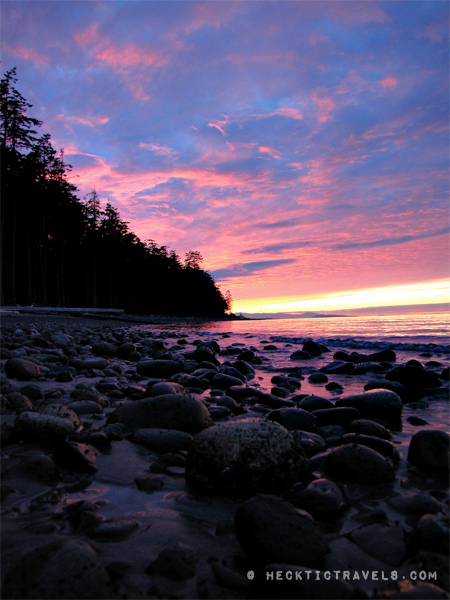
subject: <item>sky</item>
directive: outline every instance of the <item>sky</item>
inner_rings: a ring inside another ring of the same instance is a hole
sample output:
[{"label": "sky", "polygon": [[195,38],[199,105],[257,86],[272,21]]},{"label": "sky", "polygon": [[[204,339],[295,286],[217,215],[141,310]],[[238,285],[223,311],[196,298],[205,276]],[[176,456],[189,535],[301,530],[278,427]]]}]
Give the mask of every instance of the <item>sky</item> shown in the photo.
[{"label": "sky", "polygon": [[104,205],[109,201],[142,241],[151,239],[183,256],[192,249],[201,252],[206,268],[223,291],[231,290],[234,312],[271,313],[449,302],[449,3],[445,1],[270,0],[50,1],[1,0],[2,74],[17,66],[18,90],[33,105],[28,114],[43,121],[42,133],[50,132],[55,149],[63,148],[80,200],[95,188]]}]

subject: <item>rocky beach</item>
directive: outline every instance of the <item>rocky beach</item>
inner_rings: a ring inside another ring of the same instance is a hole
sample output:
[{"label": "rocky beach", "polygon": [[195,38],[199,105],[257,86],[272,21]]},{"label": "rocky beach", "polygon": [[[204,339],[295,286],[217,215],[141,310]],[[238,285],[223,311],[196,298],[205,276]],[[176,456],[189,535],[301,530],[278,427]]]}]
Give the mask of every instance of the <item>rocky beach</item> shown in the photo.
[{"label": "rocky beach", "polygon": [[440,349],[426,349],[412,356],[390,349],[331,347],[311,338],[298,345],[278,339],[235,338],[229,332],[206,332],[178,324],[171,328],[70,316],[2,315],[1,366],[2,456],[2,598],[424,598],[448,598],[449,582],[449,437],[448,432],[449,356]]}]

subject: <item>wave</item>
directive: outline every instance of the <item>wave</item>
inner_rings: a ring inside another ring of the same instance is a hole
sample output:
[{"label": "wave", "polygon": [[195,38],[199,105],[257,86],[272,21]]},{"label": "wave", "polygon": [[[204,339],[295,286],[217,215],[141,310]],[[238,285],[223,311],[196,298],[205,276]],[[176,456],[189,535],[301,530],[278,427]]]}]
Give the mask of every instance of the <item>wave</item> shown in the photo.
[{"label": "wave", "polygon": [[[352,338],[315,338],[314,341],[327,346],[336,347],[342,347],[364,349],[374,349],[379,350],[384,349],[388,349],[400,351],[405,351],[443,353],[450,353],[450,344],[434,343],[397,341],[393,342],[389,341],[382,341]],[[274,336],[269,336],[272,342],[297,344],[303,344],[306,340],[312,338],[304,337]]]}]

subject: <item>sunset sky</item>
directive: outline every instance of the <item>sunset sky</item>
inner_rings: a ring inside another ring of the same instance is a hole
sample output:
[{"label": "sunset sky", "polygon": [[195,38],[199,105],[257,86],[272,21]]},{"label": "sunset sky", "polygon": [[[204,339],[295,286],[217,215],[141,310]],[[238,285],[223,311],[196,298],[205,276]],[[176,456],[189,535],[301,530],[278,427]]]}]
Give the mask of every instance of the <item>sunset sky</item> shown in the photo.
[{"label": "sunset sky", "polygon": [[449,3],[445,1],[245,1],[38,1],[1,0],[2,73],[17,66],[18,89],[33,106],[28,114],[43,121],[42,133],[49,132],[56,149],[63,148],[81,199],[95,187],[104,205],[109,200],[141,240],[152,239],[183,256],[188,250],[200,250],[206,268],[224,291],[231,290],[234,312],[275,312],[343,309],[370,306],[427,304],[449,302]]}]

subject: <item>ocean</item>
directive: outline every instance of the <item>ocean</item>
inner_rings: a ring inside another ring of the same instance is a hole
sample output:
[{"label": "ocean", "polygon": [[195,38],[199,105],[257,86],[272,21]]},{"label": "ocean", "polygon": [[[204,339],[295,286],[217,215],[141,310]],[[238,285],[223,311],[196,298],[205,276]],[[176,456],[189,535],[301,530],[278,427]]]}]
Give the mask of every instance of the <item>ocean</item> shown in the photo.
[{"label": "ocean", "polygon": [[[214,322],[191,325],[159,325],[137,326],[170,338],[185,337],[189,340],[217,341],[223,351],[232,346],[252,349],[263,363],[255,366],[255,378],[248,383],[268,393],[273,386],[272,377],[276,374],[296,370],[302,377],[300,393],[317,395],[334,401],[339,397],[363,392],[365,384],[370,380],[384,378],[384,373],[371,372],[359,374],[334,376],[330,379],[343,385],[343,391],[328,391],[324,385],[310,383],[308,377],[310,373],[333,361],[333,354],[339,350],[369,354],[384,349],[393,349],[397,355],[395,365],[403,365],[412,360],[418,361],[425,367],[439,374],[450,365],[450,318],[446,313],[423,313],[419,314],[376,316],[246,320]],[[420,403],[406,404],[403,410],[403,431],[398,441],[406,452],[406,442],[418,428],[407,420],[411,417],[417,417],[425,421],[425,428],[449,429],[449,407],[448,384],[444,384],[440,397]],[[330,351],[312,360],[292,360],[291,355],[301,348],[306,339],[312,339],[328,347]],[[233,356],[221,356],[221,362],[236,360]]]}]

